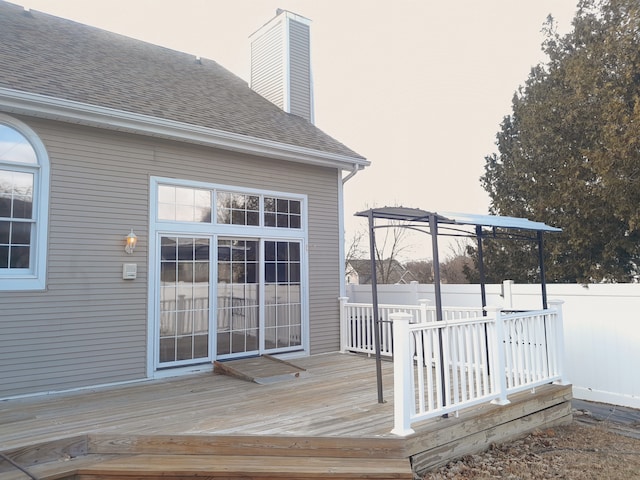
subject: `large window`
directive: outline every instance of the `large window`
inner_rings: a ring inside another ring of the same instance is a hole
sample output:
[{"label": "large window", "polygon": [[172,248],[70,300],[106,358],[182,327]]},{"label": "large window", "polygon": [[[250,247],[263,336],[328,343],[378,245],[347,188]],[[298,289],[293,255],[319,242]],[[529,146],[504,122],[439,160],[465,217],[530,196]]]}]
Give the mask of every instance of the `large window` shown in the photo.
[{"label": "large window", "polygon": [[0,290],[29,290],[44,289],[46,272],[48,177],[48,158],[43,145],[35,133],[23,123],[4,115],[0,114]]},{"label": "large window", "polygon": [[[302,229],[302,201],[297,199],[243,192],[233,192],[220,189],[196,188],[190,186],[163,184],[158,184],[157,197],[157,220],[162,221],[199,223],[216,223],[222,225],[249,226],[258,226],[292,229]],[[215,217],[210,213],[215,210]]]},{"label": "large window", "polygon": [[214,359],[222,360],[266,353],[284,353],[308,349],[308,281],[306,247],[307,237],[306,195],[164,178],[151,178],[150,281],[156,290],[150,312],[153,321],[154,351],[150,353],[152,366],[156,370],[202,364]]}]

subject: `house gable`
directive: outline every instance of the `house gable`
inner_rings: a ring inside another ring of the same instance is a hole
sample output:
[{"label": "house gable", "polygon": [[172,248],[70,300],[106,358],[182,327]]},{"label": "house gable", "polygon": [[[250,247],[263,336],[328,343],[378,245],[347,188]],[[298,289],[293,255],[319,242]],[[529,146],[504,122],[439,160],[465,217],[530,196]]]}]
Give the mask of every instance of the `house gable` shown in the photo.
[{"label": "house gable", "polygon": [[148,134],[198,143],[212,144],[218,142],[218,147],[239,150],[252,142],[261,147],[249,153],[273,157],[279,148],[288,153],[288,160],[301,161],[295,155],[299,151],[303,160],[306,154],[317,163],[333,164],[341,168],[363,167],[369,164],[364,158],[298,116],[286,113],[249,88],[245,82],[212,60],[200,58],[36,11],[26,11],[21,7],[0,0],[0,64],[11,65],[11,69],[0,69],[0,109],[8,112],[42,116],[106,128],[110,127],[109,116],[121,120],[110,128],[144,131],[145,122],[157,128],[148,130]]}]

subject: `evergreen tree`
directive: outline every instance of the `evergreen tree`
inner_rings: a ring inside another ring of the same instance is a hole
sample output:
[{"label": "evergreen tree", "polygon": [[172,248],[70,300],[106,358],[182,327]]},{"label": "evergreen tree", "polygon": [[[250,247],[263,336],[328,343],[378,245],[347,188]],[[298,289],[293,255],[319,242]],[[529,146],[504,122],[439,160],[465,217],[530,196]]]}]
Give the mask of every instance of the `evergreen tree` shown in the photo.
[{"label": "evergreen tree", "polygon": [[[547,279],[556,282],[630,281],[640,265],[640,2],[636,0],[582,0],[579,4],[572,31],[564,37],[557,35],[552,17],[547,20],[543,48],[549,61],[533,68],[525,84],[514,94],[511,114],[504,119],[497,137],[498,152],[486,157],[485,172],[480,181],[491,198],[490,211],[494,214],[523,217],[563,228],[563,234],[545,234]],[[485,253],[489,281],[499,281],[509,278],[518,281],[537,281],[537,256],[535,242],[486,241]]]}]

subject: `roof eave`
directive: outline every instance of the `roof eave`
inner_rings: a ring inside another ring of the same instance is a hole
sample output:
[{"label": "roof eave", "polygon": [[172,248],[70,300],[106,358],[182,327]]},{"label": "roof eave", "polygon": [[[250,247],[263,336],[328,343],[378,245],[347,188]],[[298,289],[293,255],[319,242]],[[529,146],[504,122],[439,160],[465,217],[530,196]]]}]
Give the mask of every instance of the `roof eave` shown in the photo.
[{"label": "roof eave", "polygon": [[354,157],[297,146],[186,123],[58,98],[0,87],[0,110],[9,113],[20,114],[113,130],[156,137],[214,147],[231,151],[305,164],[350,170],[367,167],[371,163],[362,157]]}]

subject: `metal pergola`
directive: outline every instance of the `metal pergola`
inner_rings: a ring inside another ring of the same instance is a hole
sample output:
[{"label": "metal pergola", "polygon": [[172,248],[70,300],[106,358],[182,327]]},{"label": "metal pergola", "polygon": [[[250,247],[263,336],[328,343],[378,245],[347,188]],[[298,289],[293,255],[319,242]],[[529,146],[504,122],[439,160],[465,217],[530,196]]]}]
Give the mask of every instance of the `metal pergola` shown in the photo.
[{"label": "metal pergola", "polygon": [[[545,273],[543,258],[543,232],[562,232],[560,228],[549,226],[543,223],[515,217],[454,213],[437,213],[414,208],[399,207],[374,208],[356,213],[355,216],[368,217],[369,227],[369,235],[375,352],[378,393],[378,402],[383,404],[380,335],[380,322],[378,308],[377,277],[375,230],[379,228],[406,228],[430,234],[432,242],[436,321],[443,321],[438,244],[438,235],[476,238],[478,249],[478,265],[482,308],[486,307],[486,295],[485,274],[482,244],[483,238],[511,238],[537,241],[540,279],[542,294],[542,307],[547,310],[547,297]],[[376,225],[376,220],[398,221],[404,223]],[[528,236],[527,232],[535,233],[535,237]]]}]

